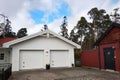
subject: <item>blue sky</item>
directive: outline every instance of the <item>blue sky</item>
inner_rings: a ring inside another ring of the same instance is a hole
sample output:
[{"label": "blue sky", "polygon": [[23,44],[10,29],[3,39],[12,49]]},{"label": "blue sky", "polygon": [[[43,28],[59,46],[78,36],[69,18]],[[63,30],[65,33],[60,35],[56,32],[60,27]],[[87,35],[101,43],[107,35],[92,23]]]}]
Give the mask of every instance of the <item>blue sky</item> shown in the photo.
[{"label": "blue sky", "polygon": [[[58,12],[57,13],[53,12],[50,14],[49,13],[47,20],[48,18],[47,23],[53,22],[51,21],[54,21],[54,19],[56,19],[60,18],[64,16],[70,16],[71,14],[68,4],[64,2],[63,1],[59,8],[57,8]],[[44,11],[36,9],[33,10],[30,10],[29,12],[32,18],[35,22],[37,24],[41,23],[45,23],[46,22],[41,19],[44,17],[45,13]]]},{"label": "blue sky", "polygon": [[24,27],[26,27],[28,31],[28,34],[32,34],[41,30],[42,29],[44,24],[47,24],[49,29],[53,30],[54,32],[59,33],[60,31],[60,26],[62,22],[63,18],[63,16],[67,16],[68,24],[67,29],[68,27],[69,33],[74,26],[76,26],[77,22],[80,18],[80,17],[83,16],[89,21],[90,20],[88,15],[87,14],[88,11],[92,8],[97,7],[99,9],[105,9],[108,14],[109,12],[109,15],[112,11],[113,13],[113,9],[119,7],[120,9],[120,0],[9,0],[11,1],[5,0],[0,0],[0,13],[4,14],[9,17],[10,21],[11,19],[12,30],[16,32],[21,28]]},{"label": "blue sky", "polygon": [[115,4],[120,0],[111,0],[112,3]]}]

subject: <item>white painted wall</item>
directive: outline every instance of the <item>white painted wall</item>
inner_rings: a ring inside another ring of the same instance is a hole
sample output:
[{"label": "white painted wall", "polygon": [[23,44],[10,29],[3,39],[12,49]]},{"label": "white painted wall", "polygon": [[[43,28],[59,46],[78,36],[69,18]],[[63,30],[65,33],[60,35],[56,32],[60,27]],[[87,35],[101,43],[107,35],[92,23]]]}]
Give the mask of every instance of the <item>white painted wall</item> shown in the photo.
[{"label": "white painted wall", "polygon": [[0,49],[0,53],[4,53],[4,60],[0,60],[0,63],[11,63],[10,54],[11,56],[10,51],[9,49]]},{"label": "white painted wall", "polygon": [[[46,64],[50,64],[50,50],[69,50],[70,60],[71,64],[74,64],[74,46],[71,45],[59,39],[54,37],[50,38],[42,37],[37,37],[35,38],[34,38],[30,40],[25,41],[15,45],[11,46],[12,48],[12,70],[15,71],[19,71],[19,63],[20,65],[19,61],[20,63],[19,59],[20,61],[20,56],[19,51],[22,50],[44,50],[44,60],[45,58],[44,62],[44,65],[43,65],[45,69]],[[71,68],[71,65],[70,66]]]}]

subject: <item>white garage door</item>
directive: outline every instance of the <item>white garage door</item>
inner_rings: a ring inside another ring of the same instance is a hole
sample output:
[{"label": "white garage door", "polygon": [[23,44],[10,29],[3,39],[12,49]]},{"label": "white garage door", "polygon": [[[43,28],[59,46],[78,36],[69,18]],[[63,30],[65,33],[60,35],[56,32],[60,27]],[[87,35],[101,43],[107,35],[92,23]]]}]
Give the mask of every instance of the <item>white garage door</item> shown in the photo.
[{"label": "white garage door", "polygon": [[26,50],[27,51],[23,50],[25,51],[20,51],[20,70],[27,69],[36,69],[43,68],[43,55],[44,51],[40,51],[36,50],[38,51],[34,50],[28,50],[30,51]]},{"label": "white garage door", "polygon": [[53,67],[69,67],[70,65],[70,59],[68,50],[62,50],[64,51],[58,50],[56,51],[50,51],[51,56],[50,59],[50,66]]}]

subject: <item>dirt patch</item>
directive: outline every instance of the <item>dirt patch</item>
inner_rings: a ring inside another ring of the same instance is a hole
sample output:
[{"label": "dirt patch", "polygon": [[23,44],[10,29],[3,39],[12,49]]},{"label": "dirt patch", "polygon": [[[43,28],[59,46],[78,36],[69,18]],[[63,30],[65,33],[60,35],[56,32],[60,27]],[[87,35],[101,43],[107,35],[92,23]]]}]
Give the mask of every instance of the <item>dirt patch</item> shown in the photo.
[{"label": "dirt patch", "polygon": [[105,71],[101,71],[96,69],[80,68],[71,68],[67,69],[59,69],[43,70],[39,70],[25,71],[21,71],[13,73],[13,74],[9,80],[120,80],[120,73],[109,72]]}]

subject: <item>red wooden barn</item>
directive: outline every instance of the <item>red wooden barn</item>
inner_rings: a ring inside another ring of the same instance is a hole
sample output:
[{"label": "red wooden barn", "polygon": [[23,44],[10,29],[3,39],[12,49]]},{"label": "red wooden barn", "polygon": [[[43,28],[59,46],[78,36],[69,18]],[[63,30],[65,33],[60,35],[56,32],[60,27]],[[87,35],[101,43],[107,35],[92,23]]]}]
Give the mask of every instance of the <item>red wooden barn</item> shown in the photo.
[{"label": "red wooden barn", "polygon": [[99,47],[98,51],[98,55],[99,61],[98,59],[99,63],[99,68],[102,69],[110,69],[118,71],[120,71],[120,24],[116,23],[112,23],[112,24],[104,34],[98,39],[96,43]]}]

